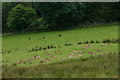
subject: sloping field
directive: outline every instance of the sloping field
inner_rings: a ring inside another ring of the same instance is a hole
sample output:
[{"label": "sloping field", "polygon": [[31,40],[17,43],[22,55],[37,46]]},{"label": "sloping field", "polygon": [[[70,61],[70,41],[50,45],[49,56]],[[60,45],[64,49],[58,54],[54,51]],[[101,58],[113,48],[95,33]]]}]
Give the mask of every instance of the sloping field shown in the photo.
[{"label": "sloping field", "polygon": [[3,77],[6,78],[35,78],[117,78],[118,76],[118,26],[99,26],[97,27],[87,28],[83,28],[71,30],[61,31],[45,32],[41,33],[21,34],[17,35],[5,36],[3,38],[2,60],[3,66]]},{"label": "sloping field", "polygon": [[[88,56],[93,55],[95,56],[97,54],[110,53],[117,52],[118,50],[118,48],[117,43],[111,43],[108,45],[107,45],[108,43],[103,43],[103,39],[110,39],[110,40],[119,38],[118,37],[118,26],[98,26],[100,27],[84,28],[76,29],[72,30],[60,31],[47,32],[39,33],[23,34],[8,36],[3,37],[3,64],[10,65],[28,66],[32,65],[45,64],[68,60],[69,59],[73,58],[90,57]],[[91,39],[95,43],[90,43]],[[85,42],[88,41],[88,43],[84,44],[83,43]],[[98,42],[97,44],[96,42],[97,40]],[[81,43],[82,41],[82,45]],[[19,63],[20,61],[20,65]]]}]

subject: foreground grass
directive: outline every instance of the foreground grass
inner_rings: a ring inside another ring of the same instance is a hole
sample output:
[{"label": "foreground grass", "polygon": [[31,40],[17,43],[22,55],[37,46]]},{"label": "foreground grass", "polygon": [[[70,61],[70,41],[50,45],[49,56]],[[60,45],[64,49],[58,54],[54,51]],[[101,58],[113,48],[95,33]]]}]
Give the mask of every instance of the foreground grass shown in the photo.
[{"label": "foreground grass", "polygon": [[117,54],[111,53],[113,54],[106,54],[102,55],[92,56],[88,58],[84,58],[80,59],[82,58],[71,60],[66,61],[68,62],[62,62],[51,64],[37,65],[39,66],[26,67],[10,66],[4,66],[3,69],[3,78],[24,78],[22,77],[27,78],[118,78],[118,54]]}]

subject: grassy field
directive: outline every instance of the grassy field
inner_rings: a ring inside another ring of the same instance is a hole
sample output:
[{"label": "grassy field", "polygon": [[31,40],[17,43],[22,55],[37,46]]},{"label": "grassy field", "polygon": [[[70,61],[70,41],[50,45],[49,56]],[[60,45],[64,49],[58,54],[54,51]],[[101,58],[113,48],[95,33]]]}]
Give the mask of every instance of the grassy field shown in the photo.
[{"label": "grassy field", "polygon": [[[2,44],[3,50],[2,54],[3,60],[2,59],[3,65],[3,77],[43,77],[41,78],[49,77],[53,78],[58,77],[66,78],[73,77],[71,78],[79,77],[83,77],[87,78],[92,77],[116,77],[118,76],[117,71],[117,62],[118,44],[116,43],[109,43],[111,44],[106,43],[102,43],[103,39],[118,39],[118,27],[119,26],[116,25],[112,26],[100,26],[87,28],[83,28],[70,30],[60,31],[44,32],[40,33],[20,34],[8,36],[5,36],[2,38],[3,42],[3,46]],[[79,42],[83,42],[87,41],[90,42],[92,39],[95,43],[82,44]],[[35,75],[32,75],[31,72],[35,72]],[[13,73],[16,74],[15,76],[9,73]],[[96,41],[100,41],[97,44]]]},{"label": "grassy field", "polygon": [[4,66],[3,71],[3,77],[6,78],[118,78],[118,57],[117,59],[118,55],[117,54],[113,55],[115,54],[105,54],[107,55],[97,56],[92,56],[88,58],[81,59],[79,58],[80,59],[69,60],[64,62],[51,64],[47,65],[48,64],[37,65],[39,66],[23,67],[8,66]]}]

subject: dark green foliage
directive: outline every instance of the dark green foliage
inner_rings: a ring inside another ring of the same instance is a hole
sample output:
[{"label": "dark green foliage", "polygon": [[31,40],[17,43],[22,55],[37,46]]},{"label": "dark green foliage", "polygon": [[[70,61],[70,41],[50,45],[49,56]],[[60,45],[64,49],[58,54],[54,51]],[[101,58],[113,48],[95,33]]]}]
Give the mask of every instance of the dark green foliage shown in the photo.
[{"label": "dark green foliage", "polygon": [[31,24],[31,28],[28,29],[31,30],[36,30],[34,31],[41,30],[45,30],[46,28],[46,31],[48,27],[46,26],[44,21],[43,18],[37,18],[39,19],[34,19]]},{"label": "dark green foliage", "polygon": [[[110,3],[102,2],[101,3],[99,2],[86,3],[80,2],[69,2],[71,3],[65,2],[59,2],[61,3],[56,2],[46,3],[47,2],[39,3],[32,3],[28,2],[24,3],[18,2],[3,2],[2,7],[2,18],[3,32],[10,32],[11,30],[11,29],[17,32],[17,31],[21,31],[25,29],[26,30],[27,28],[27,31],[41,31],[54,30],[67,29],[74,28],[72,27],[80,24],[81,25],[85,24],[86,25],[94,24],[96,25],[100,23],[104,24],[106,23],[119,22],[120,14],[119,16],[120,10],[120,6],[118,2],[108,2]],[[25,5],[23,6],[16,6],[20,4]],[[18,11],[17,7],[21,8]],[[26,9],[26,13],[25,11]],[[36,16],[38,17],[35,17]]]},{"label": "dark green foliage", "polygon": [[119,12],[120,6],[118,2],[112,2],[106,3],[107,2],[98,3],[100,2],[95,2],[93,3],[86,3],[87,10],[86,11],[86,21],[92,23],[97,22],[95,23],[100,23],[101,22],[102,23],[115,22],[118,21],[116,22],[120,21],[118,20],[120,17],[118,14],[119,14]]},{"label": "dark green foliage", "polygon": [[13,8],[12,9],[9,13],[8,15],[7,24],[10,29],[17,30],[23,30],[28,28],[29,26],[30,28],[30,25],[35,18],[36,14],[34,10],[33,9],[28,7],[24,7],[23,5],[19,4],[15,7]]},{"label": "dark green foliage", "polygon": [[5,32],[9,32],[10,31],[7,25],[7,22],[8,12],[18,4],[21,4],[25,6],[30,7],[31,5],[31,3],[27,2],[29,3],[19,2],[2,2],[2,31]]},{"label": "dark green foliage", "polygon": [[84,3],[61,3],[63,2],[59,3],[53,2],[55,3],[34,3],[35,9],[39,11],[41,13],[42,17],[46,23],[47,24],[49,24],[49,28],[51,29],[55,28],[59,28],[59,29],[67,27],[78,24],[79,23],[81,23],[84,16],[84,10],[85,6]]}]

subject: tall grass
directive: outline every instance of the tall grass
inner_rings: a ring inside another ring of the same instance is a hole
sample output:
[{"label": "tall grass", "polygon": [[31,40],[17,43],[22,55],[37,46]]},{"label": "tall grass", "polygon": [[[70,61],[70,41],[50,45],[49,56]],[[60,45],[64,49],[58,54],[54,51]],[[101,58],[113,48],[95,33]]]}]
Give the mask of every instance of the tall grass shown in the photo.
[{"label": "tall grass", "polygon": [[104,54],[106,55],[91,56],[91,57],[84,60],[82,59],[78,59],[74,60],[71,62],[72,61],[67,61],[67,63],[63,62],[58,63],[54,64],[47,64],[35,66],[30,67],[26,67],[10,66],[4,66],[3,69],[3,78],[24,78],[22,77],[27,78],[118,78],[118,54]]}]

